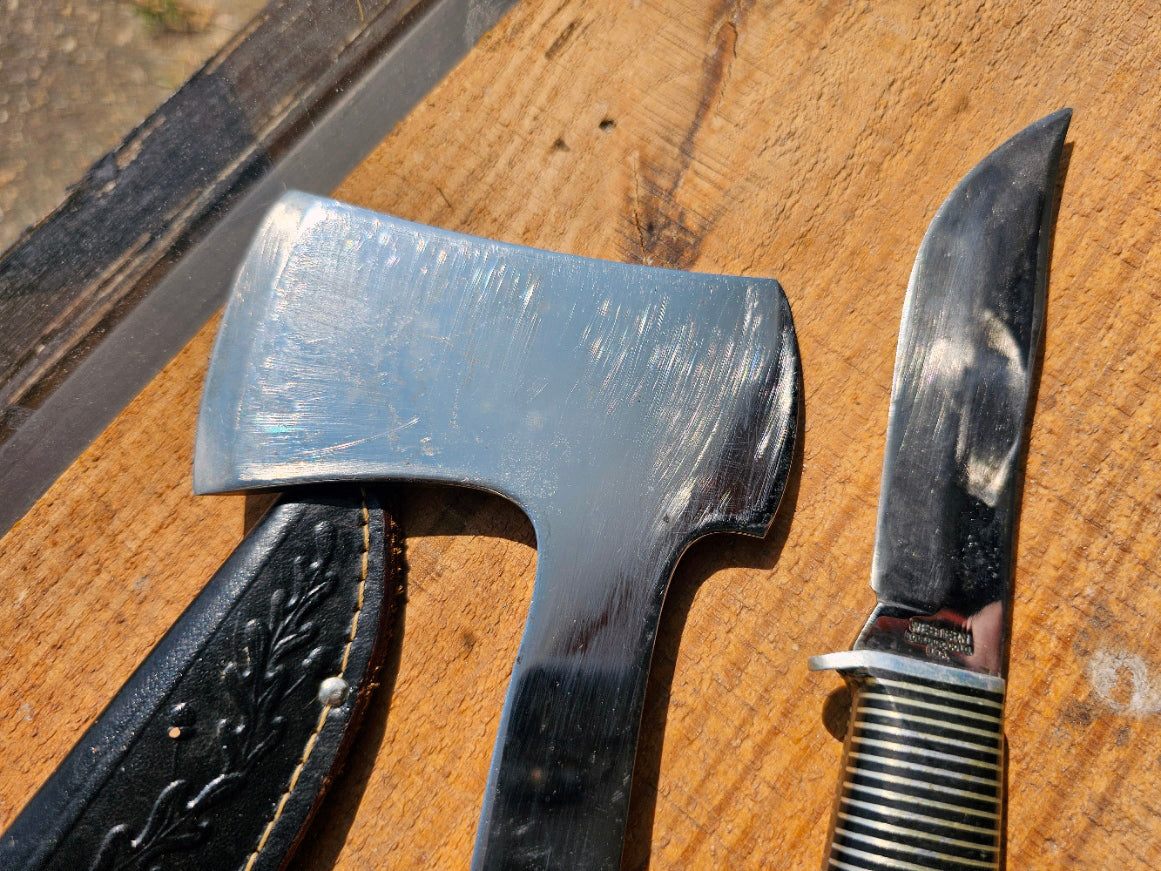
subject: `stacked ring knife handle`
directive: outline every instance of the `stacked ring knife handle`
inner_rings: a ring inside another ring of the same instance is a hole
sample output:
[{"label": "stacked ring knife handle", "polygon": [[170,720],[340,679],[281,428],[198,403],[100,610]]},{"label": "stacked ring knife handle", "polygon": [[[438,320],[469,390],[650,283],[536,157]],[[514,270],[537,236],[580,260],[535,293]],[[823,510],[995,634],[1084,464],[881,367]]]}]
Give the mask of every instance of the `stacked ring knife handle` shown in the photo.
[{"label": "stacked ring knife handle", "polygon": [[891,654],[870,654],[877,664],[840,669],[852,687],[852,709],[835,808],[827,868],[946,869],[950,871],[974,871],[999,868],[1004,774],[1002,728],[1003,680],[916,661]]}]

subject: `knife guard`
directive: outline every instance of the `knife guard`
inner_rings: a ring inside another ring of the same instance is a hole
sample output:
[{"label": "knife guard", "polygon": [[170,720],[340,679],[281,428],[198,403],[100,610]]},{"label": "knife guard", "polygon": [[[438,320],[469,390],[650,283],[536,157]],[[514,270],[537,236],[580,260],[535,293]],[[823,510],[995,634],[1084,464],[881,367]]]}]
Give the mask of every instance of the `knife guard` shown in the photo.
[{"label": "knife guard", "polygon": [[852,704],[825,868],[946,869],[950,871],[975,871],[1000,868],[1004,754],[1002,727],[1004,680],[999,678],[883,652],[853,651],[816,658],[811,668],[836,668],[851,686]]},{"label": "knife guard", "polygon": [[283,868],[335,773],[368,700],[387,637],[401,562],[393,522],[370,493],[332,491],[285,496],[263,517],[141,665],[0,840],[0,868],[27,871],[149,871],[178,868],[255,870]]}]

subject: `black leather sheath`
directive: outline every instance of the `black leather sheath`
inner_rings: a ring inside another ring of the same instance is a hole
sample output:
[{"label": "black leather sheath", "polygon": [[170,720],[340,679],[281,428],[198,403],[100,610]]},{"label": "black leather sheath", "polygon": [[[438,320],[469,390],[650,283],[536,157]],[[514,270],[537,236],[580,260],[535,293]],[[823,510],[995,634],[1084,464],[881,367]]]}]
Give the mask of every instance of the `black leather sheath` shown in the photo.
[{"label": "black leather sheath", "polygon": [[267,513],[152,652],[0,840],[0,870],[15,871],[153,871],[157,869],[275,869],[283,867],[336,768],[368,696],[395,602],[398,555],[390,521],[372,495],[357,491],[287,496]]}]

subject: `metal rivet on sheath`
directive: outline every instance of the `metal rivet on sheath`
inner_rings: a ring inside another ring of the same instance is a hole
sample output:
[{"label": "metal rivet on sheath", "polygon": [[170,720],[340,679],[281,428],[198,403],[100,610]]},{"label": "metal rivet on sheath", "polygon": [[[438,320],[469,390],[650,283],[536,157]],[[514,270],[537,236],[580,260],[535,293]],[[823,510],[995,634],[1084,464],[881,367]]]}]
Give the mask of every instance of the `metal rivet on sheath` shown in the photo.
[{"label": "metal rivet on sheath", "polygon": [[337,707],[345,703],[349,690],[349,685],[345,680],[339,677],[328,677],[320,684],[318,696],[320,702],[333,707]]}]

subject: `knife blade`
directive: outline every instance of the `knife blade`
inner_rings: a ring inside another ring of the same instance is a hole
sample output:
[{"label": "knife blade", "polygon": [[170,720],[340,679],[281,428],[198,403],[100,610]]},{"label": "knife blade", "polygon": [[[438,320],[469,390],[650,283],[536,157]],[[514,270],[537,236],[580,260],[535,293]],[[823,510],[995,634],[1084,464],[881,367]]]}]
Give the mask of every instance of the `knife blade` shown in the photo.
[{"label": "knife blade", "polygon": [[1004,771],[1002,724],[1011,597],[1012,556],[1022,459],[1045,306],[1045,287],[1058,171],[1071,110],[1062,109],[1025,128],[986,157],[959,184],[937,212],[921,244],[907,290],[896,357],[870,584],[879,600],[850,651],[811,658],[810,669],[837,669],[851,686],[852,705],[825,866],[830,868],[991,869],[1000,867]]}]

